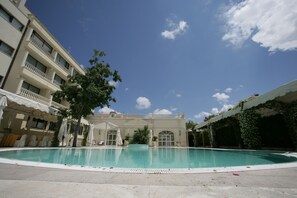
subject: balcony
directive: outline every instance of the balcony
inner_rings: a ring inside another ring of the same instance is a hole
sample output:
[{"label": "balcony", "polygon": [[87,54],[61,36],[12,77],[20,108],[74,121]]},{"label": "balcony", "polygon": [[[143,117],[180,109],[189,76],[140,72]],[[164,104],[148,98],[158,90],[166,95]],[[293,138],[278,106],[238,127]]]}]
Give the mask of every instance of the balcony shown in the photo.
[{"label": "balcony", "polygon": [[61,104],[54,101],[52,101],[52,106],[56,108],[61,109],[62,108],[63,109],[68,108],[66,106]]},{"label": "balcony", "polygon": [[27,98],[41,103],[47,105],[49,105],[50,101],[51,100],[45,97],[35,93],[26,89],[22,88],[21,89],[20,94],[18,95],[20,95]]},{"label": "balcony", "polygon": [[36,47],[39,49],[47,56],[52,60],[54,60],[54,58],[51,54],[51,53],[48,52],[42,45],[38,43],[39,42],[35,40],[34,37],[31,37],[30,42],[31,43]]},{"label": "balcony", "polygon": [[49,78],[46,77],[46,73],[43,72],[34,66],[28,63],[25,63],[24,69],[25,68],[31,72],[37,75],[43,79],[49,82],[49,83],[53,83],[52,82]]}]

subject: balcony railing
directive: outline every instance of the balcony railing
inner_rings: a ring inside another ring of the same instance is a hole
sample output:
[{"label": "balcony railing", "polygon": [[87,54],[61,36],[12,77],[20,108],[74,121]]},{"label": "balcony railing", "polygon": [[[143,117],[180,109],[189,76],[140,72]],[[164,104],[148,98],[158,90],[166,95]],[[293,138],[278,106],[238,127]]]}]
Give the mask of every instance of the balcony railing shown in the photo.
[{"label": "balcony railing", "polygon": [[52,83],[52,81],[46,77],[46,73],[43,72],[34,66],[28,63],[27,64],[26,62],[24,67],[28,70],[37,75],[43,79],[51,83]]},{"label": "balcony railing", "polygon": [[69,75],[70,73],[69,69],[65,68],[62,64],[56,61],[55,63]]},{"label": "balcony railing", "polygon": [[56,107],[57,108],[66,108],[66,106],[58,103],[54,101],[52,101],[52,106]]},{"label": "balcony railing", "polygon": [[31,37],[30,42],[35,46],[41,50],[41,51],[51,59],[54,60],[54,58],[51,54],[50,52],[49,52],[41,45],[33,38],[35,37]]},{"label": "balcony railing", "polygon": [[26,89],[22,88],[21,87],[21,91],[19,95],[23,96],[29,99],[31,99],[38,102],[48,105],[49,105],[49,99],[45,97],[35,93]]}]

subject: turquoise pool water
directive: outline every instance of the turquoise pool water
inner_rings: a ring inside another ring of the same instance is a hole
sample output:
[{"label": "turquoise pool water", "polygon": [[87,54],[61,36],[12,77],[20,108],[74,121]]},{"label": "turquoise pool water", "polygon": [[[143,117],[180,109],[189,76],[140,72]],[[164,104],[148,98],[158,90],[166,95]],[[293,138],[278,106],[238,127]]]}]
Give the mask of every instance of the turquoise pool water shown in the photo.
[{"label": "turquoise pool water", "polygon": [[39,149],[4,151],[0,152],[0,157],[3,158],[14,159],[28,161],[61,164],[86,166],[97,167],[131,168],[161,168],[198,168],[221,167],[256,165],[269,164],[284,163],[297,161],[297,158],[280,155],[281,153],[258,151],[220,150],[202,149],[174,148],[140,148],[142,149],[132,148],[108,149],[85,148]]}]

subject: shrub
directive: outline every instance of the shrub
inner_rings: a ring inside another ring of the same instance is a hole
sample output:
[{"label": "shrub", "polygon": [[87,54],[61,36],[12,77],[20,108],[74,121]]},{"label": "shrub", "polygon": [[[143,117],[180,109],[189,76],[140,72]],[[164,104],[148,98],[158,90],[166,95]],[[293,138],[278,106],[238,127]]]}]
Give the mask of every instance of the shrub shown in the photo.
[{"label": "shrub", "polygon": [[134,134],[133,137],[132,142],[130,143],[135,144],[148,144],[149,138],[149,133],[148,126],[144,126],[144,128],[142,129],[137,129]]}]

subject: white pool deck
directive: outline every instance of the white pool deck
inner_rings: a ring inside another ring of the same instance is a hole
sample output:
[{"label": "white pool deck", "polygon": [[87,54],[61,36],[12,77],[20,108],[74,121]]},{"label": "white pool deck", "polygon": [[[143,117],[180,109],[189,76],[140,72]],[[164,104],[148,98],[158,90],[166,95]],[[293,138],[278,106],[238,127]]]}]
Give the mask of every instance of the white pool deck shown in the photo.
[{"label": "white pool deck", "polygon": [[[288,163],[277,166],[262,167],[252,166],[241,169],[234,169],[222,170],[213,168],[208,171],[178,172],[180,174],[175,174],[171,172],[148,172],[128,172],[122,173],[112,169],[100,170],[84,167],[67,166],[63,168],[59,167],[43,167],[32,164],[9,163],[0,160],[0,197],[72,197],[166,197],[297,197],[297,163]],[[297,153],[287,153],[295,156]]]}]

